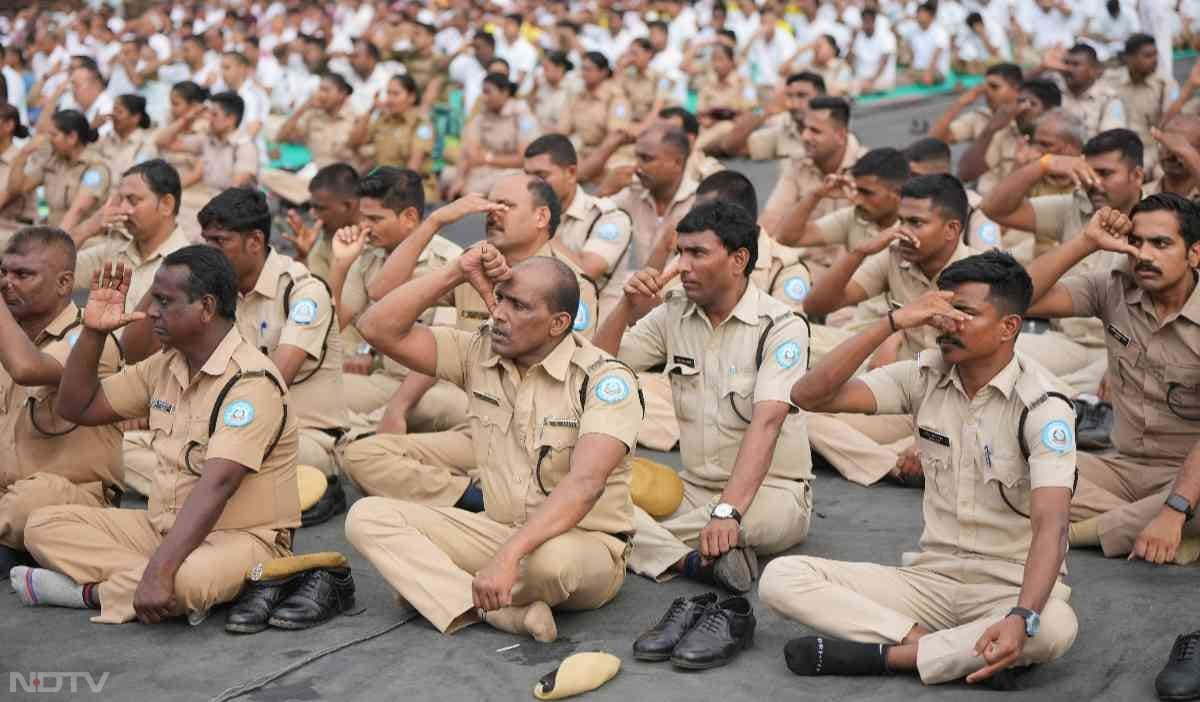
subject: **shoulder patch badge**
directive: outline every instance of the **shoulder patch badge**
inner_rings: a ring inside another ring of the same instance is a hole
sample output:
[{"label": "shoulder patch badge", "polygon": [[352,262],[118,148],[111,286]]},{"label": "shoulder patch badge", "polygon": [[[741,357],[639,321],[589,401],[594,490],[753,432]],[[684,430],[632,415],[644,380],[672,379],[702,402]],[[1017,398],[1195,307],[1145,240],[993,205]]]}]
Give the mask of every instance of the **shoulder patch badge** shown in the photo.
[{"label": "shoulder patch badge", "polygon": [[233,428],[240,428],[248,425],[254,420],[255,412],[253,405],[247,401],[241,400],[232,403],[226,408],[223,414],[223,420],[225,425]]},{"label": "shoulder patch badge", "polygon": [[599,239],[606,241],[617,241],[620,237],[620,226],[614,222],[608,222],[599,225],[596,230],[596,234]]},{"label": "shoulder patch badge", "polygon": [[622,103],[618,103],[613,109],[614,116],[618,119],[625,119],[627,114],[626,106]]},{"label": "shoulder patch badge", "polygon": [[1045,447],[1060,455],[1064,454],[1074,448],[1073,428],[1064,420],[1054,420],[1047,423],[1042,429],[1041,438]]},{"label": "shoulder patch badge", "polygon": [[981,241],[988,245],[994,246],[999,243],[999,228],[997,224],[987,219],[980,227],[978,231],[979,237]]},{"label": "shoulder patch badge", "polygon": [[424,140],[429,140],[433,138],[433,130],[431,126],[427,124],[422,124],[416,131],[417,138]]},{"label": "shoulder patch badge", "polygon": [[782,369],[790,369],[796,364],[800,357],[801,353],[799,345],[794,341],[787,341],[779,346],[775,352],[775,359]]},{"label": "shoulder patch badge", "polygon": [[590,325],[590,310],[588,306],[584,301],[580,300],[573,327],[574,331],[581,332],[587,329]]},{"label": "shoulder patch badge", "polygon": [[800,302],[804,300],[809,291],[808,283],[801,277],[797,276],[786,280],[783,287],[784,294],[790,299],[796,302]]},{"label": "shoulder patch badge", "polygon": [[80,331],[74,331],[68,335],[66,339],[69,347],[72,348],[74,347],[81,333]]},{"label": "shoulder patch badge", "polygon": [[317,318],[318,306],[316,301],[310,298],[304,298],[293,304],[289,316],[290,320],[296,324],[305,325],[310,324]]},{"label": "shoulder patch badge", "polygon": [[103,177],[99,170],[89,169],[83,174],[82,181],[83,185],[90,188],[97,188],[102,184]]},{"label": "shoulder patch badge", "polygon": [[594,394],[597,399],[607,404],[614,404],[624,400],[630,395],[630,389],[628,383],[620,376],[616,374],[608,374],[601,378],[596,384]]}]

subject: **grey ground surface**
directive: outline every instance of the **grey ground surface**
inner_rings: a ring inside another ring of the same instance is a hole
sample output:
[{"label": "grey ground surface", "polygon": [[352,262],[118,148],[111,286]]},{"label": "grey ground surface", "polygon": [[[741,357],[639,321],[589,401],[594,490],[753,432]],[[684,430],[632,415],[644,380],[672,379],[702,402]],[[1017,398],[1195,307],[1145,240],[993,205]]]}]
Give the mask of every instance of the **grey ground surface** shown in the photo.
[{"label": "grey ground surface", "polygon": [[[654,623],[673,598],[703,592],[703,587],[679,580],[661,586],[630,574],[619,596],[600,611],[558,616],[559,641],[545,645],[478,626],[446,638],[418,618],[376,639],[341,650],[293,672],[244,699],[262,701],[337,699],[372,700],[532,700],[531,687],[562,658],[576,651],[605,650],[622,657],[622,671],[612,682],[587,697],[596,701],[789,699],[922,700],[999,699],[1062,700],[1152,700],[1154,680],[1177,634],[1200,627],[1195,605],[1200,576],[1195,568],[1159,567],[1102,558],[1095,550],[1070,554],[1068,579],[1081,626],[1076,644],[1062,660],[1026,675],[1023,693],[997,693],[955,684],[928,689],[910,678],[800,679],[788,673],[781,655],[785,641],[806,631],[755,604],[759,622],[754,646],[725,668],[704,672],[679,672],[666,663],[650,664],[633,661],[629,647],[640,631]],[[362,615],[340,618],[308,632],[267,631],[251,637],[224,633],[222,608],[197,628],[180,621],[157,626],[91,624],[80,610],[23,607],[7,587],[0,588],[0,700],[47,698],[12,691],[9,672],[75,671],[109,675],[100,694],[91,694],[81,680],[79,694],[56,693],[56,699],[209,700],[229,687],[281,669],[313,653],[376,632],[401,618],[386,583],[346,542],[340,519],[297,533],[296,551],[340,550],[352,560]],[[823,472],[815,482],[815,512],[810,539],[793,552],[823,557],[898,564],[901,552],[915,548],[921,525],[920,492],[889,486],[863,488]],[[912,119],[933,120],[951,98],[940,98],[920,105],[856,117],[853,130],[870,146],[906,145]],[[764,200],[773,181],[774,166],[737,163],[759,186]],[[448,233],[460,243],[479,238],[482,227],[467,221]],[[678,455],[643,454],[678,466]],[[1183,79],[1188,66],[1176,65],[1176,74]]]}]

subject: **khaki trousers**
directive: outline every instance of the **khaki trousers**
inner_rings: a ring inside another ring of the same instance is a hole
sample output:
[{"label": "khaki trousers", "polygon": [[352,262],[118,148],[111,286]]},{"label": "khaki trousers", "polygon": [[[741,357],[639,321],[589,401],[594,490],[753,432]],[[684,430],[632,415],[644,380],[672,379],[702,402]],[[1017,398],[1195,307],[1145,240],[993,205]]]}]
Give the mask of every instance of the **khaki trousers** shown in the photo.
[{"label": "khaki trousers", "polygon": [[309,465],[318,469],[328,477],[338,474],[337,465],[335,459],[335,447],[337,441],[335,437],[321,430],[309,427],[301,427],[298,432],[298,444],[297,465]]},{"label": "khaki trousers", "polygon": [[913,419],[907,415],[809,414],[807,418],[810,446],[819,453],[847,480],[865,486],[878,482],[894,468],[901,453],[913,444]]},{"label": "khaki trousers", "polygon": [[[407,415],[407,433],[439,432],[448,430],[466,423],[468,399],[462,388],[444,381],[439,381],[425,393],[415,406],[410,409]],[[353,430],[372,431],[378,426],[392,397],[401,385],[401,381],[379,374],[368,376],[345,374],[344,381],[350,413],[350,423]]]},{"label": "khaki trousers", "polygon": [[[685,481],[683,501],[676,512],[660,523],[639,507],[634,508],[636,531],[628,567],[634,572],[664,583],[677,574],[670,571],[671,566],[699,546],[699,533],[710,521],[712,509],[720,502],[720,491],[704,487]],[[807,482],[781,479],[767,476],[740,524],[740,545],[752,547],[758,554],[767,555],[781,552],[804,541],[809,530],[812,506],[811,488]]]},{"label": "khaki trousers", "polygon": [[[933,631],[918,641],[917,670],[925,685],[954,681],[986,666],[985,660],[974,653],[974,646],[988,627],[1004,618],[1017,601],[1021,585],[1011,577],[1011,564],[965,559],[943,569],[928,566],[892,567],[869,563],[842,562],[806,556],[776,558],[764,569],[759,590],[761,600],[778,613],[832,637],[867,643],[899,643],[917,623]],[[1078,626],[1074,612],[1067,603],[1071,590],[1059,581],[1042,613],[1040,634],[1027,641],[1022,654],[1014,665],[1021,666],[1052,661],[1063,655],[1074,642]]]},{"label": "khaki trousers", "polygon": [[[346,537],[379,571],[397,593],[443,633],[451,633],[478,621],[472,597],[473,575],[489,563],[502,545],[518,532],[518,527],[497,523],[486,516],[452,508],[430,506],[378,497],[357,500],[346,519]],[[523,606],[538,601],[567,610],[595,610],[616,596],[624,580],[627,543],[611,535],[576,529],[572,529],[544,543],[522,561],[520,574],[513,592],[513,606]]]},{"label": "khaki trousers", "polygon": [[344,373],[343,378],[343,385],[348,409],[350,413],[364,415],[369,414],[387,405],[389,401],[401,384],[400,380],[381,373],[373,373],[369,375],[364,375],[353,373]]},{"label": "khaki trousers", "polygon": [[1089,347],[1080,344],[1068,336],[1057,331],[1050,330],[1040,334],[1024,332],[1019,335],[1016,346],[1017,350],[1033,359],[1070,387],[1076,393],[1096,393],[1107,367],[1107,355],[1104,347]]},{"label": "khaki trousers", "polygon": [[[1079,481],[1071,504],[1071,520],[1079,521],[1097,516],[1102,551],[1106,557],[1125,556],[1131,552],[1139,534],[1163,508],[1182,464],[1182,460],[1135,459],[1114,454],[1101,455],[1079,452],[1077,458]],[[1184,535],[1200,535],[1200,521],[1194,519],[1184,525]]]},{"label": "khaki trousers", "polygon": [[659,451],[671,451],[680,440],[680,432],[678,422],[675,415],[670,382],[665,373],[645,373],[638,376],[646,404],[644,420],[638,434],[638,443],[644,447]]},{"label": "khaki trousers", "polygon": [[[153,526],[145,510],[105,509],[60,505],[39,510],[30,517],[26,530],[26,546],[35,559],[46,568],[63,573],[79,584],[99,583],[101,614],[91,620],[100,623],[125,623],[135,619],[134,595],[149,559],[164,540],[164,535]],[[232,601],[240,591],[247,571],[260,561],[291,555],[288,534],[270,529],[212,531],[186,559],[175,576],[175,606],[171,614],[202,617],[216,604]]]},{"label": "khaki trousers", "polygon": [[61,476],[48,473],[37,473],[16,481],[6,486],[0,486],[0,545],[25,551],[25,528],[30,516],[35,510],[45,507],[61,505],[74,505],[92,507],[105,507],[109,505],[102,483],[75,484]]},{"label": "khaki trousers", "polygon": [[153,482],[153,477],[158,465],[157,457],[151,446],[153,432],[143,430],[125,431],[123,441],[123,457],[125,465],[125,485],[143,496],[148,496]]},{"label": "khaki trousers", "polygon": [[366,437],[347,444],[342,451],[342,469],[365,496],[377,496],[436,506],[452,506],[462,497],[477,469],[476,459],[468,426],[462,426],[450,431],[422,434],[383,434]]}]

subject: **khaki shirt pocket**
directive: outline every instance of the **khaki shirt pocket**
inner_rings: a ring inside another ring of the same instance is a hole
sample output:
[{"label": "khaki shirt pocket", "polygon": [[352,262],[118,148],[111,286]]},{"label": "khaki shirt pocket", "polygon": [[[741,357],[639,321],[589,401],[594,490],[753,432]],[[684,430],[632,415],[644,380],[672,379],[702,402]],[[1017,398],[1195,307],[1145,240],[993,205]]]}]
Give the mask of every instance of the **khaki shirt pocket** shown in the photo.
[{"label": "khaki shirt pocket", "polygon": [[749,426],[753,414],[753,410],[756,374],[752,372],[738,372],[725,375],[721,390],[720,410],[718,414],[720,423],[727,428],[742,430]]},{"label": "khaki shirt pocket", "polygon": [[468,420],[470,425],[475,455],[481,469],[488,465],[494,460],[493,455],[498,452],[500,439],[509,431],[512,418],[512,410],[504,406],[497,396],[485,391],[472,390],[469,397],[468,408]]},{"label": "khaki shirt pocket", "polygon": [[1002,515],[1006,513],[1026,518],[1031,514],[1031,481],[1028,472],[1021,468],[1027,464],[1019,455],[1002,449],[988,455],[983,464],[982,473],[986,491],[992,493],[986,502],[993,505]]},{"label": "khaki shirt pocket", "polygon": [[700,369],[676,362],[668,365],[666,369],[671,385],[673,401],[678,420],[682,423],[703,420],[703,385]]},{"label": "khaki shirt pocket", "polygon": [[1142,381],[1144,374],[1138,367],[1141,355],[1141,350],[1136,341],[1130,339],[1128,343],[1116,351],[1115,355],[1116,367],[1114,375],[1121,389],[1131,390],[1140,393],[1144,391]]},{"label": "khaki shirt pocket", "polygon": [[[1181,419],[1188,422],[1200,422],[1200,366],[1178,365],[1170,365],[1165,369],[1166,393],[1166,399],[1167,408],[1174,419]],[[1200,431],[1200,427],[1193,425],[1191,431]]]},{"label": "khaki shirt pocket", "polygon": [[[578,440],[578,429],[577,420],[557,417],[548,417],[543,419],[537,436],[536,454],[532,468],[532,485],[542,496],[548,496],[570,471],[572,455]],[[571,421],[576,421],[575,426],[565,426]]]},{"label": "khaki shirt pocket", "polygon": [[950,438],[941,431],[924,426],[919,426],[916,446],[927,485],[932,485],[939,494],[952,497],[956,489],[953,483],[953,456]]}]

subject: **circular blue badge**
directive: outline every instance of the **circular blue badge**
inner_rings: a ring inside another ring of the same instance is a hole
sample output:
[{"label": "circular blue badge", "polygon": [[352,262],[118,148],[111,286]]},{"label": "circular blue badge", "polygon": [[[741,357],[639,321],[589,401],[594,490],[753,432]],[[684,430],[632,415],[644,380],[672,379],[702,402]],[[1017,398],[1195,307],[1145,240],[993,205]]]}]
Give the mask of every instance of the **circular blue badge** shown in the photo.
[{"label": "circular blue badge", "polygon": [[775,352],[775,358],[778,364],[784,369],[789,369],[795,365],[800,358],[801,353],[799,345],[794,341],[787,341],[778,347]]},{"label": "circular blue badge", "polygon": [[624,379],[615,374],[610,374],[603,377],[597,382],[594,393],[597,399],[608,404],[614,404],[628,398],[630,391],[629,386]]},{"label": "circular blue badge", "polygon": [[317,318],[318,306],[316,302],[308,297],[293,304],[290,314],[290,318],[294,323],[302,325],[310,324]]},{"label": "circular blue badge", "polygon": [[77,342],[81,332],[76,331],[68,335],[67,340],[69,347],[73,348]]},{"label": "circular blue badge", "polygon": [[784,283],[783,290],[786,296],[790,299],[797,302],[803,301],[807,295],[809,288],[808,283],[801,277],[797,276],[789,279]]},{"label": "circular blue badge", "polygon": [[1061,455],[1074,448],[1073,429],[1068,423],[1062,420],[1053,420],[1045,425],[1041,433],[1042,441],[1045,447]]},{"label": "circular blue badge", "polygon": [[573,327],[575,331],[581,332],[587,329],[590,324],[590,310],[586,303],[581,300],[578,307]]},{"label": "circular blue badge", "polygon": [[247,401],[240,400],[232,403],[227,406],[223,414],[223,420],[226,426],[237,428],[245,427],[253,421],[255,415],[255,411],[253,405]]},{"label": "circular blue badge", "polygon": [[993,222],[989,220],[984,222],[979,229],[979,238],[986,244],[994,246],[999,243],[999,227]]},{"label": "circular blue badge", "polygon": [[608,222],[598,226],[596,232],[598,238],[605,241],[615,241],[619,239],[620,235],[620,228],[616,223]]},{"label": "circular blue badge", "polygon": [[93,169],[89,169],[84,174],[82,178],[82,184],[90,188],[96,188],[100,186],[102,182],[102,176],[100,172]]}]

